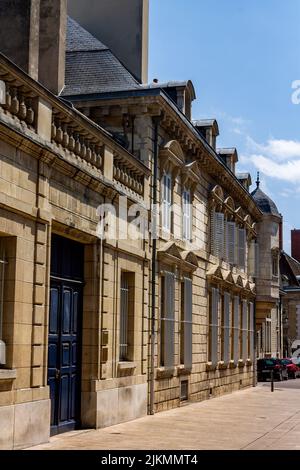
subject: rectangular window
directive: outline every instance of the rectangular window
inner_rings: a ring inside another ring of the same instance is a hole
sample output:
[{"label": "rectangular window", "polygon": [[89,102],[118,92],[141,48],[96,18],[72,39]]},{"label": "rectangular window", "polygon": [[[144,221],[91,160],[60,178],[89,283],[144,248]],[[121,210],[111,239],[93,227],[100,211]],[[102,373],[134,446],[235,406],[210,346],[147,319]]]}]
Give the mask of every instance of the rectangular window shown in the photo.
[{"label": "rectangular window", "polygon": [[184,365],[186,369],[192,369],[192,280],[188,278],[184,278],[184,282],[181,283],[181,311],[180,334],[180,363]]},{"label": "rectangular window", "polygon": [[0,365],[5,365],[6,363],[6,349],[5,344],[3,341],[3,319],[4,311],[3,313],[4,301],[4,288],[5,272],[5,268],[6,264],[4,248],[0,240]]},{"label": "rectangular window", "polygon": [[233,326],[232,330],[233,330],[232,334],[233,340],[233,358],[235,363],[237,363],[240,357],[239,345],[239,341],[240,319],[240,300],[238,296],[234,296],[233,319]]},{"label": "rectangular window", "polygon": [[211,250],[213,255],[221,259],[224,257],[224,214],[222,213],[213,211],[211,214]]},{"label": "rectangular window", "polygon": [[163,229],[169,232],[171,231],[171,217],[172,195],[172,182],[171,175],[166,173],[165,172],[163,176],[162,187],[162,225]]},{"label": "rectangular window", "polygon": [[245,269],[246,251],[246,230],[244,229],[238,229],[238,267],[243,270]]},{"label": "rectangular window", "polygon": [[273,255],[272,258],[272,275],[276,277],[278,277],[278,257],[277,255]]},{"label": "rectangular window", "polygon": [[259,260],[258,245],[257,241],[251,241],[250,246],[249,244],[248,264],[248,269],[249,275],[253,277],[257,277],[258,275],[258,266]]},{"label": "rectangular window", "polygon": [[215,288],[212,288],[210,296],[210,307],[209,330],[209,356],[208,360],[214,365],[216,365],[218,360],[218,333],[219,335],[218,326],[218,321],[219,299],[219,289]]},{"label": "rectangular window", "polygon": [[120,302],[120,342],[119,361],[134,361],[134,273],[126,272],[122,272],[121,275]]},{"label": "rectangular window", "polygon": [[189,190],[184,190],[182,194],[182,201],[183,219],[182,223],[183,227],[183,239],[187,241],[191,241],[192,221],[192,213],[191,198],[191,194]]},{"label": "rectangular window", "polygon": [[227,261],[231,264],[236,264],[236,223],[227,221],[226,225],[227,229],[226,237],[227,241]]},{"label": "rectangular window", "polygon": [[253,302],[250,302],[249,305],[249,319],[248,321],[249,329],[248,342],[249,340],[248,349],[248,356],[253,362],[254,358],[254,306]]},{"label": "rectangular window", "polygon": [[245,362],[248,358],[248,308],[248,304],[246,300],[242,300],[242,328],[241,335],[242,343],[241,347],[242,357],[241,357]]},{"label": "rectangular window", "polygon": [[231,297],[228,292],[224,292],[223,302],[222,309],[222,328],[221,333],[222,337],[221,342],[222,347],[221,348],[221,359],[226,363],[228,363],[230,359],[230,309]]},{"label": "rectangular window", "polygon": [[161,327],[160,336],[160,365],[166,368],[174,368],[174,351],[175,329],[175,277],[173,273],[165,272],[161,279],[161,319],[160,323]]}]

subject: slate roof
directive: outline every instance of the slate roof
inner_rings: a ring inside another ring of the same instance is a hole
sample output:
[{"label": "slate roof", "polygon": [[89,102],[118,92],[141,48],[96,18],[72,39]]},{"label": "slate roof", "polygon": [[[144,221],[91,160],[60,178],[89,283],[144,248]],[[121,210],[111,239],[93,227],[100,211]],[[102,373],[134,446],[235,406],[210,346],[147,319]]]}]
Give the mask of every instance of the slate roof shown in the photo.
[{"label": "slate roof", "polygon": [[290,285],[282,287],[287,288],[299,287],[300,289],[299,275],[300,277],[300,263],[296,260],[283,251],[281,254],[280,261],[280,269],[281,275],[285,277],[285,281],[286,279]]},{"label": "slate roof", "polygon": [[263,213],[268,214],[270,214],[280,216],[278,209],[274,202],[261,190],[259,186],[251,193],[251,194],[257,205]]},{"label": "slate roof", "polygon": [[65,86],[61,94],[63,96],[67,96],[84,95],[134,89],[140,88],[140,84],[110,50],[107,46],[94,37],[69,16],[67,26],[66,72],[65,82]]}]

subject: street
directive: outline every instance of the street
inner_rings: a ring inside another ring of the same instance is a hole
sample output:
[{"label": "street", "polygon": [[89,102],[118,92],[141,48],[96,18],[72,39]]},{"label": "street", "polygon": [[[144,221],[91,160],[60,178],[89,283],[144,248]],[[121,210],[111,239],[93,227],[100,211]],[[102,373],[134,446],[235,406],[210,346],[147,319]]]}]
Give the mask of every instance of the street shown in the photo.
[{"label": "street", "polygon": [[223,396],[198,403],[188,404],[182,407],[104,429],[75,431],[51,438],[50,443],[34,447],[33,449],[62,450],[93,450],[148,450],[170,449],[175,450],[191,449],[198,450],[272,450],[295,450],[300,449],[300,402],[299,397],[300,379],[283,382],[275,382],[275,389],[272,394],[270,387],[270,382],[260,383],[254,388],[250,388]]}]

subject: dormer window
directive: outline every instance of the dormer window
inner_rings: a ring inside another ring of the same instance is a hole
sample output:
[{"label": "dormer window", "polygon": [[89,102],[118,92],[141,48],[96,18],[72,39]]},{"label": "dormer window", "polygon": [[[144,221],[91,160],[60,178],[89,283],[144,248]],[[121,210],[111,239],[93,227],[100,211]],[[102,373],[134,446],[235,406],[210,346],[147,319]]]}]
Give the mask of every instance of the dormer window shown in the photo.
[{"label": "dormer window", "polygon": [[170,232],[171,230],[171,217],[172,195],[172,178],[170,173],[164,173],[162,181],[162,227],[164,231]]}]

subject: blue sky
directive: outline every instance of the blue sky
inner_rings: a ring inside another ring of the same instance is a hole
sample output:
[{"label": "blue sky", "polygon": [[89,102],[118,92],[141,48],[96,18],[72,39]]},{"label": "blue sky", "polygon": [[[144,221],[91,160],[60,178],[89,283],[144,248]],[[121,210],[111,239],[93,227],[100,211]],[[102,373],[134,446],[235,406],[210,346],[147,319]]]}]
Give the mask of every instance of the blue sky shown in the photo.
[{"label": "blue sky", "polygon": [[296,98],[300,98],[300,93],[292,89],[292,83],[298,79],[300,88],[300,0],[213,0],[150,0],[150,46],[149,79],[157,78],[161,81],[192,79],[196,90],[197,98],[193,105],[193,119],[216,117],[219,123],[220,133],[217,146],[237,147],[240,159],[238,171],[249,171],[255,182],[257,170],[261,172],[262,189],[272,197],[284,217],[284,243],[286,252],[290,252],[290,228],[300,228],[300,106],[292,103],[292,94],[296,92]]}]

